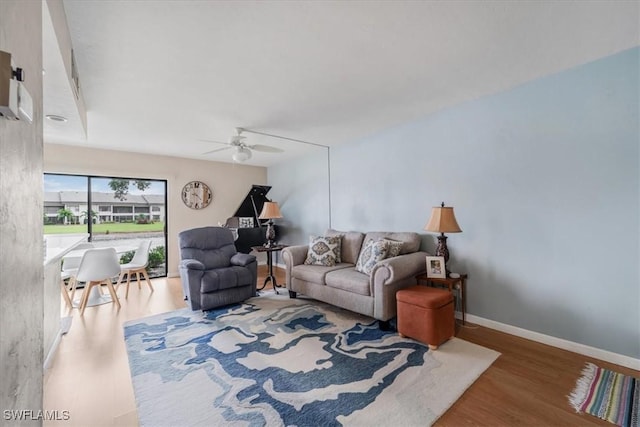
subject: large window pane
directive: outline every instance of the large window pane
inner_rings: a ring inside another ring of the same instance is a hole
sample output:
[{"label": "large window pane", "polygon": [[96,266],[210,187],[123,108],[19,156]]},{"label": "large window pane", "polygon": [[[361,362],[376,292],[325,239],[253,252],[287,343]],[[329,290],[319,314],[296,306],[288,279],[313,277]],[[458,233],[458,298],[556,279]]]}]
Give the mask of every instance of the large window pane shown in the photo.
[{"label": "large window pane", "polygon": [[51,174],[44,174],[45,193],[43,218],[45,234],[73,233],[89,233],[91,242],[97,247],[116,247],[121,256],[121,264],[129,261],[140,241],[149,238],[152,242],[150,253],[148,272],[151,277],[166,277],[166,181],[124,178],[112,178]]},{"label": "large window pane", "polygon": [[82,219],[83,211],[87,210],[88,177],[84,176],[45,174],[44,179],[44,234],[59,234],[88,233],[87,226],[83,224]]},{"label": "large window pane", "polygon": [[[151,239],[150,264],[147,270],[151,277],[166,276],[165,207],[165,181],[122,178],[112,178],[90,177],[93,223],[91,228],[92,242],[97,246],[112,246],[118,248],[123,256],[123,262],[133,255],[133,249],[144,239]],[[154,209],[154,216],[150,213]]]}]

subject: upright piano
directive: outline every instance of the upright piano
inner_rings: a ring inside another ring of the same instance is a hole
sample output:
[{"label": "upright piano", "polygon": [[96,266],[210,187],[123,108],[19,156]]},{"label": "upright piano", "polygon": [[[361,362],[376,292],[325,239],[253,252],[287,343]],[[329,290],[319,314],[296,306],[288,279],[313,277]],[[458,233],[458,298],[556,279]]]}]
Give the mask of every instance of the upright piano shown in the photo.
[{"label": "upright piano", "polygon": [[227,219],[225,226],[235,231],[237,236],[235,243],[237,251],[243,253],[250,253],[252,247],[266,244],[266,222],[269,220],[261,220],[258,218],[266,201],[270,201],[266,196],[272,187],[261,185],[252,185],[252,187],[239,206],[232,217]]}]

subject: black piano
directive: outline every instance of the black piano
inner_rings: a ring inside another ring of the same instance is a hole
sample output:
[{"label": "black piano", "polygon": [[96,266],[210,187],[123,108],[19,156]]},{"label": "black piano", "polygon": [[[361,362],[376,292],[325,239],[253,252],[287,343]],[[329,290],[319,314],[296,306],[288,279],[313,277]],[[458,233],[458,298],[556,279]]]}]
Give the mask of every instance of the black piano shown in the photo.
[{"label": "black piano", "polygon": [[272,187],[261,185],[252,185],[251,189],[235,212],[233,216],[227,219],[225,226],[233,230],[237,231],[237,238],[235,244],[237,251],[243,253],[249,253],[252,251],[251,247],[266,244],[266,222],[269,220],[261,220],[258,218],[266,201],[271,201],[266,196]]}]

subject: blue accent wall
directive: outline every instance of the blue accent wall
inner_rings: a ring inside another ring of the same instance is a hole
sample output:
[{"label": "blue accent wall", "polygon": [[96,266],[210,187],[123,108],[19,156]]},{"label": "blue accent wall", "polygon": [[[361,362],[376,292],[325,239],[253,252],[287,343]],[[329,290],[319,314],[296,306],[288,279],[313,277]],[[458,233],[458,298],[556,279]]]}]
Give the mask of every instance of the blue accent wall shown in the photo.
[{"label": "blue accent wall", "polygon": [[[640,48],[634,48],[503,92],[468,102],[331,149],[331,219],[333,228],[344,230],[379,230],[416,231],[424,235],[423,248],[433,253],[436,238],[423,230],[432,207],[443,201],[454,208],[462,233],[448,235],[452,271],[469,273],[467,309],[473,315],[640,359],[640,84]],[[300,166],[314,162],[311,158],[269,169],[268,177],[275,200],[281,195],[294,202],[281,204],[288,223],[299,225],[287,243],[305,243],[308,233],[315,233],[326,218],[326,212],[311,213],[305,208],[309,179],[321,179],[318,173]],[[318,168],[326,167],[326,157],[315,157]]]}]

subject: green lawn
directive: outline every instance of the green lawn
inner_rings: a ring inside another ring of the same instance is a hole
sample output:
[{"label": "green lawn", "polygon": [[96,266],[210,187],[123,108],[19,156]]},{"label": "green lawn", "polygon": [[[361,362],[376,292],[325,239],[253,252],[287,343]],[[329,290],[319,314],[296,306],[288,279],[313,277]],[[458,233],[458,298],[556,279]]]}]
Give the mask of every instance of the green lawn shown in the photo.
[{"label": "green lawn", "polygon": [[[120,233],[153,232],[160,232],[164,230],[164,223],[160,222],[156,222],[152,224],[118,223],[113,223],[93,224],[93,234]],[[87,233],[87,225],[57,225],[44,225],[44,234],[64,234]]]}]

